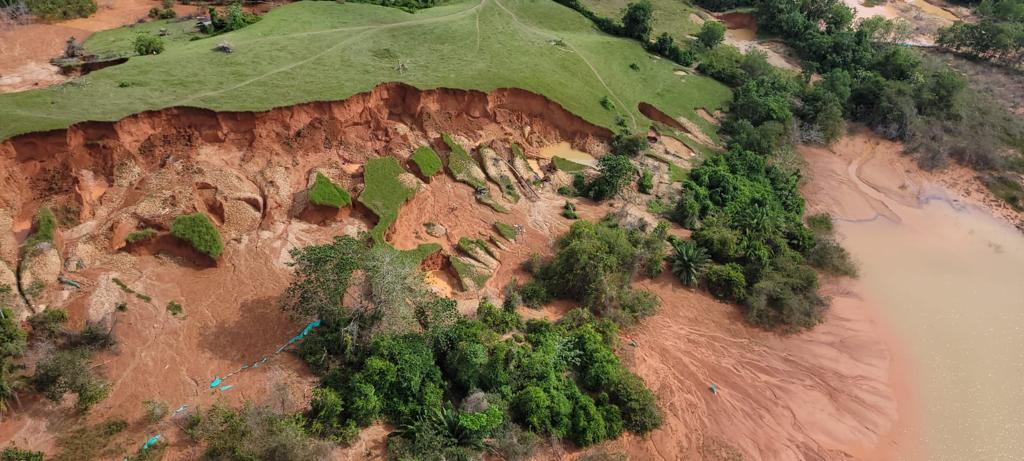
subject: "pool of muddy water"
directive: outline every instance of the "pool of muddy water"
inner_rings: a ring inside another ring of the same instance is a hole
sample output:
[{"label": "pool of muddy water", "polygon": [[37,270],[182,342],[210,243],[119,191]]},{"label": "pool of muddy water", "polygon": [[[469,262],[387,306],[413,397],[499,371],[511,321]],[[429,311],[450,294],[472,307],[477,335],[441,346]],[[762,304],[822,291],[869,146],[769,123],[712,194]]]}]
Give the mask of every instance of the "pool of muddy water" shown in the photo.
[{"label": "pool of muddy water", "polygon": [[[899,176],[907,169],[885,145],[847,145],[856,157],[846,168],[830,166],[832,187],[812,188],[809,192],[830,197],[823,199],[809,194],[810,201],[833,201],[824,207],[833,209],[842,243],[859,263],[861,281],[867,295],[877,300],[889,324],[904,343],[910,358],[916,397],[920,408],[920,441],[927,460],[1019,459],[1024,450],[1024,282],[1024,234],[975,206],[961,202],[942,189]],[[820,167],[831,160],[806,155],[817,182],[827,176]]]},{"label": "pool of muddy water", "polygon": [[597,165],[597,159],[590,154],[579,150],[573,149],[569,142],[562,142],[551,145],[538,149],[539,156],[550,159],[556,156],[574,162],[592,167]]}]

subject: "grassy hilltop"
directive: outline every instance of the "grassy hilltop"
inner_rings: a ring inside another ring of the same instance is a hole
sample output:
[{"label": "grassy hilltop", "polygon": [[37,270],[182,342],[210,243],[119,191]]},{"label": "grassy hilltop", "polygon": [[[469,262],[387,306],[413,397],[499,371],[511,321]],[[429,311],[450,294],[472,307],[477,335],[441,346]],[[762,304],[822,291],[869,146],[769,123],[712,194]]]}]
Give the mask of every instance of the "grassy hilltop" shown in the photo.
[{"label": "grassy hilltop", "polygon": [[[543,94],[590,121],[610,128],[620,113],[630,128],[644,128],[649,123],[637,110],[638,102],[648,102],[675,116],[685,116],[711,131],[711,127],[692,110],[696,107],[718,108],[731,97],[728,88],[704,76],[673,74],[674,64],[647,54],[637,42],[602,34],[584,17],[554,2],[537,0],[464,0],[412,13],[373,5],[326,2],[301,2],[274,9],[258,23],[232,33],[191,41],[181,38],[189,29],[181,24],[150,24],[98,33],[85,44],[88,49],[105,53],[127,53],[135,36],[168,26],[167,49],[161,55],[134,57],[124,64],[99,71],[68,84],[20,93],[0,95],[0,139],[28,132],[60,128],[85,120],[115,120],[137,112],[176,106],[191,106],[230,111],[262,110],[309,101],[342,99],[386,81],[400,81],[425,89],[441,87],[487,90],[503,87],[517,87]],[[236,52],[227,54],[211,51],[221,41],[231,42]],[[606,95],[615,106],[609,110],[599,103]]]}]

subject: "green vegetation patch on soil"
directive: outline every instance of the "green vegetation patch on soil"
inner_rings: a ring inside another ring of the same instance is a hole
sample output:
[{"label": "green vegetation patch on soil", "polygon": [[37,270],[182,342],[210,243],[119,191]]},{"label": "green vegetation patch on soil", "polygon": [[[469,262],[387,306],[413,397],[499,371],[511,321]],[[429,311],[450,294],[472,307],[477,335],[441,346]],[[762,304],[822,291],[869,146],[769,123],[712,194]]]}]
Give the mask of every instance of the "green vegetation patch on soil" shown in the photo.
[{"label": "green vegetation patch on soil", "polygon": [[334,208],[342,208],[351,204],[351,198],[348,192],[334,183],[324,175],[318,172],[316,176],[314,184],[309,192],[308,196],[310,202],[316,205],[333,207]]},{"label": "green vegetation patch on soil", "polygon": [[388,156],[369,160],[364,167],[364,174],[365,188],[358,200],[376,214],[379,218],[378,222],[370,232],[376,243],[385,243],[384,235],[397,218],[399,209],[403,203],[414,195],[418,188],[418,183],[403,183],[401,175],[409,175],[408,179],[414,179],[401,166],[396,158]]},{"label": "green vegetation patch on soil", "polygon": [[443,166],[441,160],[435,151],[428,146],[422,146],[417,149],[412,156],[412,160],[417,166],[424,177],[429,177],[433,176],[442,170]]},{"label": "green vegetation patch on soil", "polygon": [[518,233],[515,227],[505,223],[501,222],[495,222],[494,226],[497,231],[501,236],[510,241],[515,241]]},{"label": "green vegetation patch on soil", "polygon": [[172,223],[171,230],[172,235],[188,243],[196,250],[215,259],[219,257],[224,249],[220,234],[206,215],[201,213],[178,216]]},{"label": "green vegetation patch on soil", "polygon": [[147,240],[156,236],[158,231],[150,228],[140,230],[131,232],[127,235],[125,240],[127,244],[132,244]]},{"label": "green vegetation patch on soil", "polygon": [[558,156],[552,157],[552,162],[557,169],[570,173],[577,172],[585,171],[588,167],[582,164],[574,162]]},{"label": "green vegetation patch on soil", "polygon": [[483,173],[476,161],[472,158],[466,150],[456,142],[446,133],[442,133],[442,139],[451,151],[448,158],[448,167],[455,179],[461,182],[468,184],[478,190],[484,190],[487,188]]},{"label": "green vegetation patch on soil", "polygon": [[[160,55],[132,57],[127,63],[90,73],[74,83],[36,90],[0,95],[0,139],[23,133],[63,128],[80,121],[113,121],[135,113],[175,106],[190,106],[222,111],[258,111],[310,101],[339,100],[369,90],[382,81],[399,81],[424,89],[446,87],[489,91],[498,88],[520,88],[544,95],[592,123],[611,128],[620,114],[631,129],[643,132],[649,122],[637,110],[639,102],[647,102],[673,116],[684,116],[708,130],[714,130],[696,114],[695,108],[719,109],[731,96],[726,86],[700,75],[673,75],[675,65],[665,60],[652,60],[637,41],[600,34],[588,19],[554,2],[519,0],[457,0],[413,13],[367,4],[328,2],[297,2],[273,9],[256,24],[226,34],[193,40],[165,39],[166,49]],[[87,45],[89,49],[112,52],[129,48],[139,30],[132,28],[96,33]],[[219,53],[212,49],[223,40],[233,45],[233,53]],[[598,102],[606,94],[619,112],[604,110]],[[630,70],[629,65],[638,62],[640,71]]]}]

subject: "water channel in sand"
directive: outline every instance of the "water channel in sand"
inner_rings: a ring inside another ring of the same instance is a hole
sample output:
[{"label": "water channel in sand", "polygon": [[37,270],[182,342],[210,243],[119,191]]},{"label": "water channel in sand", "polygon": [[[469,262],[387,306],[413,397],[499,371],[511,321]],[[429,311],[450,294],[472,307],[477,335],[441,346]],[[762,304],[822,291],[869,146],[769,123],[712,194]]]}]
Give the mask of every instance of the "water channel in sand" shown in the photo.
[{"label": "water channel in sand", "polygon": [[856,134],[827,149],[805,148],[802,153],[809,163],[811,180],[804,190],[812,210],[833,212],[843,244],[859,262],[861,287],[878,302],[886,321],[904,342],[913,367],[914,389],[921,410],[919,432],[926,459],[937,460],[983,459],[987,460],[1018,459],[1024,451],[1024,330],[1024,284],[1020,281],[1024,264],[1024,235],[972,204],[962,202],[940,188],[932,186],[899,153],[901,146]]}]

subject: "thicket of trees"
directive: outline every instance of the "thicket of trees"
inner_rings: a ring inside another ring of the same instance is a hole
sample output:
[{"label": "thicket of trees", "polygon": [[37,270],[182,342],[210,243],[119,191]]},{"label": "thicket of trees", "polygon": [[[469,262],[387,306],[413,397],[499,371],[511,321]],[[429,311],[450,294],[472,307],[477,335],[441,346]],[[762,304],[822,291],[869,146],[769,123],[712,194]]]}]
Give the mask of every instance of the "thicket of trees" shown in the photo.
[{"label": "thicket of trees", "polygon": [[529,267],[535,278],[519,289],[521,297],[530,305],[543,304],[551,298],[569,299],[580,302],[581,306],[605,318],[624,324],[632,323],[654,313],[658,304],[657,298],[650,292],[631,288],[631,280],[637,275],[656,276],[661,272],[664,258],[667,253],[667,225],[663,223],[648,233],[637,230],[628,230],[618,226],[611,218],[601,223],[577,220],[557,243],[555,256],[545,263],[539,259]]},{"label": "thicket of trees", "polygon": [[[527,453],[540,435],[567,439],[582,447],[615,437],[625,431],[643,434],[659,426],[661,419],[653,394],[619,362],[613,351],[618,331],[612,320],[597,320],[586,310],[576,310],[560,322],[522,321],[514,310],[522,298],[510,295],[501,308],[483,300],[474,321],[459,314],[453,300],[438,297],[426,289],[416,259],[386,246],[370,246],[363,241],[344,236],[329,244],[310,246],[293,252],[297,274],[285,297],[284,308],[290,312],[323,322],[299,345],[299,353],[322,379],[303,423],[306,432],[341,444],[352,440],[360,428],[382,419],[397,428],[387,439],[391,459],[469,459],[485,449],[502,453]],[[637,252],[624,236],[614,238],[617,250]],[[639,255],[628,256],[630,268],[640,263]],[[579,235],[587,225],[581,221],[574,228]],[[622,264],[615,263],[615,275],[621,273]]]},{"label": "thicket of trees", "polygon": [[1024,0],[983,0],[979,2],[970,0],[962,3],[975,6],[975,13],[982,19],[975,23],[957,22],[952,25],[939,30],[936,43],[941,46],[960,52],[1013,65],[1024,64]]}]

